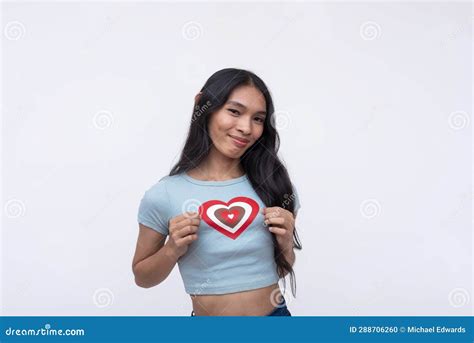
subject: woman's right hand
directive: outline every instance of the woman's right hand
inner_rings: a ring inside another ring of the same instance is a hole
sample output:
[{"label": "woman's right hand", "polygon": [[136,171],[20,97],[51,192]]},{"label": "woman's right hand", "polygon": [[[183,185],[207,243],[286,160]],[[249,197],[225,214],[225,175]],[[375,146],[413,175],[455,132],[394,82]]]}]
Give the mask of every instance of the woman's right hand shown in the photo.
[{"label": "woman's right hand", "polygon": [[200,222],[199,213],[195,212],[184,212],[186,213],[177,216],[170,219],[169,224],[169,238],[166,245],[172,252],[178,258],[185,254],[188,248],[188,246],[198,238],[197,232]]}]

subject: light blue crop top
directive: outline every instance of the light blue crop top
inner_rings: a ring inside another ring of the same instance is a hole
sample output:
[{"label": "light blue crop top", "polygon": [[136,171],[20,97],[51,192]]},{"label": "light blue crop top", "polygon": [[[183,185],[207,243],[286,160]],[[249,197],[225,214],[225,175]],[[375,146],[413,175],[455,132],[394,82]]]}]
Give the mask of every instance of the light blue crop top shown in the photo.
[{"label": "light blue crop top", "polygon": [[[263,223],[264,217],[261,210],[265,205],[254,190],[246,175],[233,179],[222,181],[204,181],[193,178],[186,173],[164,177],[146,191],[140,203],[138,214],[138,222],[168,236],[168,223],[170,219],[187,211],[201,212],[201,220],[197,233],[199,238],[190,244],[186,253],[178,259],[178,265],[186,293],[191,294],[226,294],[265,287],[278,282],[279,278],[277,272],[271,234]],[[293,184],[294,196],[288,199],[294,199],[296,211],[300,206],[298,195]]]}]

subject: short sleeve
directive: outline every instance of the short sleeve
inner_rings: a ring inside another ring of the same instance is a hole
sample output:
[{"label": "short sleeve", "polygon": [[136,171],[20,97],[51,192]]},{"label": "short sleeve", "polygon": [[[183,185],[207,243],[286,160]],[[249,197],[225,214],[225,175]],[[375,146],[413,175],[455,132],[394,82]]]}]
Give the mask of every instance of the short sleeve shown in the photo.
[{"label": "short sleeve", "polygon": [[294,211],[295,217],[301,206],[300,201],[300,199],[297,190],[294,184],[292,185],[293,189],[294,202]]},{"label": "short sleeve", "polygon": [[168,235],[169,231],[168,230],[167,215],[166,215],[169,203],[168,201],[166,189],[163,183],[158,183],[146,191],[141,200],[139,207],[137,219],[139,223],[143,224],[164,235]]}]

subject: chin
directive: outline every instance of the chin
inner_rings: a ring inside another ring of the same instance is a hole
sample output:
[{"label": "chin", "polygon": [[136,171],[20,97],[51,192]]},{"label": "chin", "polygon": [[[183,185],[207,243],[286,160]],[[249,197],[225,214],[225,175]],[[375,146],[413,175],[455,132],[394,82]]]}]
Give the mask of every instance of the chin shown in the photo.
[{"label": "chin", "polygon": [[236,159],[234,158],[239,158],[244,154],[246,150],[233,151],[232,149],[226,153],[224,153],[224,155],[230,158]]},{"label": "chin", "polygon": [[240,158],[243,154],[243,152],[237,152],[228,154],[226,155],[230,158],[237,159],[235,158]]}]

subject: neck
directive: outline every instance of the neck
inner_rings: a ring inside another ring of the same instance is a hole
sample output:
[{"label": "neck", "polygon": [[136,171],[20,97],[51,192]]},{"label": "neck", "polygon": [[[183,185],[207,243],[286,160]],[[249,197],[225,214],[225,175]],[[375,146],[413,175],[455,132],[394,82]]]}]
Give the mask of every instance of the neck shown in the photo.
[{"label": "neck", "polygon": [[212,148],[209,154],[205,161],[204,161],[195,169],[195,173],[201,178],[212,181],[222,181],[230,179],[237,178],[245,174],[245,173],[240,163],[240,158],[234,159],[225,156],[218,152],[213,149]]}]

